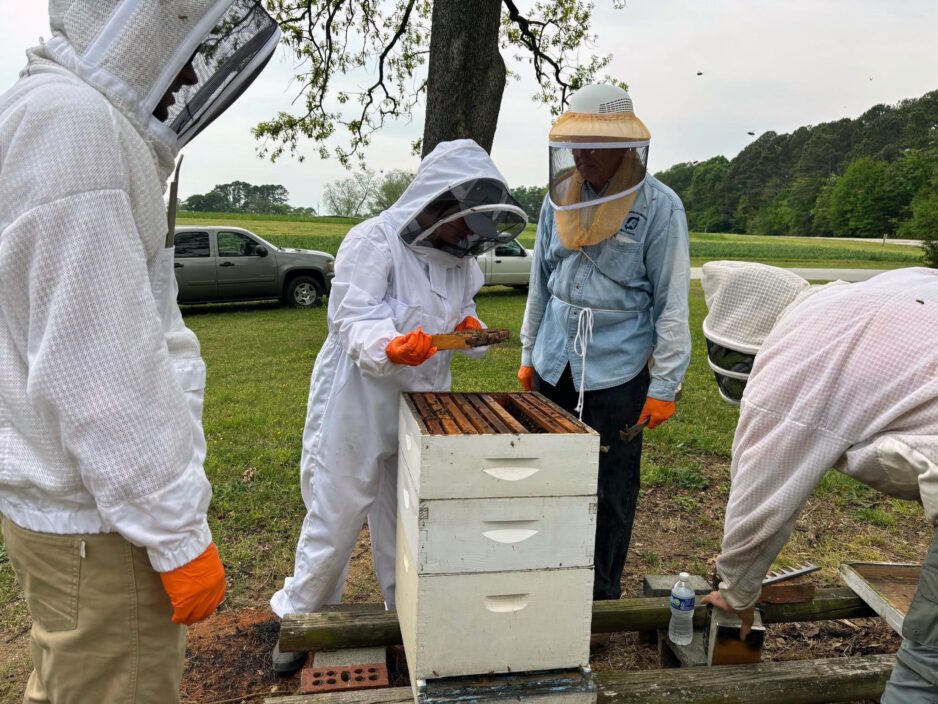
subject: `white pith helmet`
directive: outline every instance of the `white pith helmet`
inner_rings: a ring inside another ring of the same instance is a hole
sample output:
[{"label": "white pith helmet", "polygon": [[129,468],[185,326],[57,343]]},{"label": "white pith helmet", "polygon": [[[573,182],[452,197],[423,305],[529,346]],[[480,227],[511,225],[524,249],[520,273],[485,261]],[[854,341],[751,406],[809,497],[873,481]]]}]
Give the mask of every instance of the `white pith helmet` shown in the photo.
[{"label": "white pith helmet", "polygon": [[628,113],[634,113],[632,101],[627,91],[618,86],[606,84],[594,84],[584,86],[571,97],[569,103],[569,110],[572,112],[588,114]]}]

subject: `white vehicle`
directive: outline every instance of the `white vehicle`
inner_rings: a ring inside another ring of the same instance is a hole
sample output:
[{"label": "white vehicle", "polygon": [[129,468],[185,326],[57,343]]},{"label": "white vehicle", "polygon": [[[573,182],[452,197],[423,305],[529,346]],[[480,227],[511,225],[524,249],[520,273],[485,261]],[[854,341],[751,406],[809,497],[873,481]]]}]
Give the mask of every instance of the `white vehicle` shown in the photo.
[{"label": "white vehicle", "polygon": [[484,285],[504,285],[524,289],[528,288],[533,260],[533,251],[525,249],[520,243],[515,240],[496,247],[476,257],[485,277]]}]

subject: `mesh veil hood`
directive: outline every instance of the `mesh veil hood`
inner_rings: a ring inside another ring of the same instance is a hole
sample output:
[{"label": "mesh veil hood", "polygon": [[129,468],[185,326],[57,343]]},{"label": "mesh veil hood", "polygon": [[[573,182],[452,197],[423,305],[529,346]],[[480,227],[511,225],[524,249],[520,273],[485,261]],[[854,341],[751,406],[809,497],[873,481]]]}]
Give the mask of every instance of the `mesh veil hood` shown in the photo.
[{"label": "mesh veil hood", "polygon": [[702,270],[702,286],[709,311],[703,323],[703,329],[707,339],[734,350],[755,355],[782,313],[794,302],[812,289],[808,281],[793,272],[775,266],[739,261],[712,261],[704,264]]},{"label": "mesh veil hood", "polygon": [[[483,148],[469,138],[440,143],[421,161],[415,178],[395,204],[383,213],[382,218],[398,236],[436,197],[456,186],[476,179],[491,179],[499,182],[508,190],[507,182]],[[415,252],[425,255],[427,248],[408,245]],[[455,263],[460,260],[452,255],[440,253],[441,256]]]},{"label": "mesh veil hood", "polygon": [[[30,51],[31,63],[28,72],[41,67],[41,60],[50,61],[64,68],[101,92],[133,124],[155,151],[161,171],[168,171],[178,149],[176,133],[152,115],[154,109],[207,36],[231,8],[235,0],[49,0],[49,10],[52,39]],[[272,42],[280,37],[278,29]]]}]

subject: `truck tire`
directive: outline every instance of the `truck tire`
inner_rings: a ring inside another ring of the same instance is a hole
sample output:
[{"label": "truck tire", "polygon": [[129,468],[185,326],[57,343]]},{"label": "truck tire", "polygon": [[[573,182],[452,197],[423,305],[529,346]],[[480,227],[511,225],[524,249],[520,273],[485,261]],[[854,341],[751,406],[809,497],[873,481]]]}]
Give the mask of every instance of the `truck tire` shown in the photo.
[{"label": "truck tire", "polygon": [[284,299],[287,304],[294,307],[315,307],[321,305],[322,301],[322,286],[314,277],[306,275],[301,275],[291,278],[286,286]]}]

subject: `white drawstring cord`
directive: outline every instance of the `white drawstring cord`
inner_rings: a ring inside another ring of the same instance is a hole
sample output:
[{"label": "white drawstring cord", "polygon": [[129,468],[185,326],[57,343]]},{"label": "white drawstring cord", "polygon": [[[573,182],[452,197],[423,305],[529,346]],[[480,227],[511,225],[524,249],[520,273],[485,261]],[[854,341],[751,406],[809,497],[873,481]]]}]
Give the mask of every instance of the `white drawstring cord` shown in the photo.
[{"label": "white drawstring cord", "polygon": [[584,307],[580,309],[578,316],[577,327],[577,331],[573,346],[574,352],[581,357],[581,381],[579,393],[578,403],[575,409],[578,412],[580,421],[583,421],[583,410],[585,394],[585,388],[588,344],[592,337],[593,331],[593,311],[589,308]]}]

